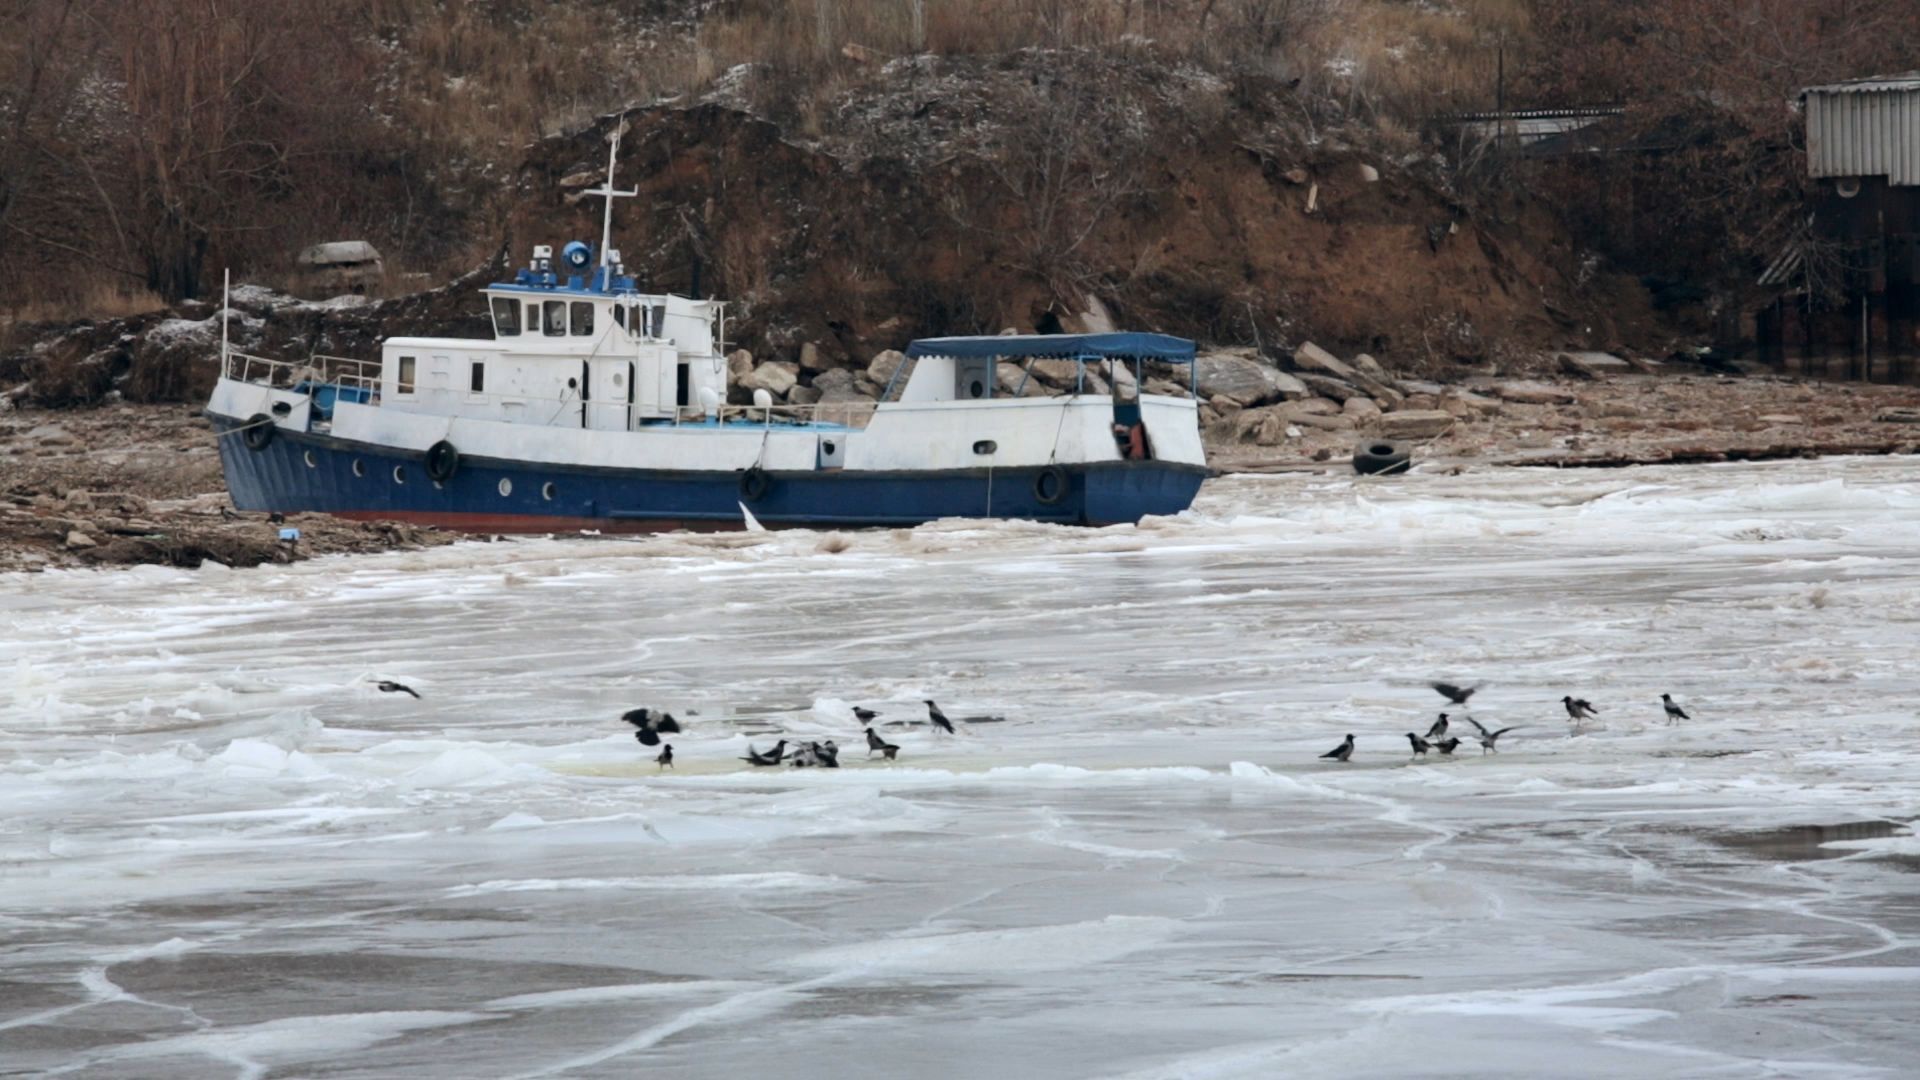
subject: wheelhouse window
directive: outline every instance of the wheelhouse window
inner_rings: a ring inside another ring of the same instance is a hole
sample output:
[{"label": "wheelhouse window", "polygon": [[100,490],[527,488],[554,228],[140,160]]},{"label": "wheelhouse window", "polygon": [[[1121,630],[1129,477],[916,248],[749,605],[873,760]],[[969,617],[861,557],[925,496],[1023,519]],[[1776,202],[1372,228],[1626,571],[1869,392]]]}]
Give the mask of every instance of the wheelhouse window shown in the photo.
[{"label": "wheelhouse window", "polygon": [[402,356],[399,360],[397,379],[397,393],[411,393],[415,390],[416,374],[416,357]]},{"label": "wheelhouse window", "polygon": [[664,337],[664,322],[666,315],[666,305],[663,303],[652,306],[652,320],[651,337],[658,339]]},{"label": "wheelhouse window", "polygon": [[594,305],[589,302],[574,302],[571,306],[571,333],[575,336],[589,336],[593,333],[594,315]]},{"label": "wheelhouse window", "polygon": [[520,335],[520,305],[517,300],[495,297],[491,303],[497,337],[511,337]]},{"label": "wheelhouse window", "polygon": [[567,305],[565,301],[552,300],[544,302],[544,336],[564,336],[567,332]]},{"label": "wheelhouse window", "polygon": [[627,326],[626,311],[626,305],[621,302],[616,302],[613,307],[613,318],[617,325],[623,328]]},{"label": "wheelhouse window", "polygon": [[485,366],[483,361],[473,361],[470,366],[470,393],[483,393],[485,388]]},{"label": "wheelhouse window", "polygon": [[539,333],[542,327],[541,310],[538,302],[529,301],[525,304],[526,316],[526,329],[529,334]]}]

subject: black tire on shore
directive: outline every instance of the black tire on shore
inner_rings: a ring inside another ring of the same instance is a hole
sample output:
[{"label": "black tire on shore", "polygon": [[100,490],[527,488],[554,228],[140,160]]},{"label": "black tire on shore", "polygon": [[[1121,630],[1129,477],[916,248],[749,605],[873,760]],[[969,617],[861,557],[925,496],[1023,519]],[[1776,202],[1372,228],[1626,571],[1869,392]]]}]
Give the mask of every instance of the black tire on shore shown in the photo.
[{"label": "black tire on shore", "polygon": [[460,456],[456,447],[447,440],[440,440],[427,449],[425,461],[426,472],[431,480],[443,483],[449,480],[457,473],[460,462]]},{"label": "black tire on shore", "polygon": [[254,414],[245,423],[241,432],[243,441],[248,449],[257,452],[266,449],[273,440],[276,429],[273,418],[265,414]]},{"label": "black tire on shore", "polygon": [[1373,439],[1361,443],[1355,448],[1352,459],[1353,468],[1358,474],[1371,475],[1406,472],[1410,468],[1411,448],[1407,443],[1385,439]]}]

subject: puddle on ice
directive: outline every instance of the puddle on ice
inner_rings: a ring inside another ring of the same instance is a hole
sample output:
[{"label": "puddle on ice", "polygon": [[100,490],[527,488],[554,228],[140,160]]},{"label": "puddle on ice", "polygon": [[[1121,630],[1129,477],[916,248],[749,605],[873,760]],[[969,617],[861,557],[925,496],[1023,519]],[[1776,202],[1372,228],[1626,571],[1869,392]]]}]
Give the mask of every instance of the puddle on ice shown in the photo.
[{"label": "puddle on ice", "polygon": [[[1492,470],[1374,482],[1323,476],[1236,477],[1210,482],[1193,514],[1121,530],[952,522],[915,530],[494,543],[218,574],[137,571],[0,578],[0,1072],[108,1077],[346,1076],[1223,1077],[1903,1075],[1920,1056],[1920,906],[1913,901],[1920,770],[1911,705],[1920,694],[1920,470],[1911,459],[1593,472]],[[1496,753],[1410,761],[1406,739],[1444,706],[1426,679],[1481,686],[1471,716],[1509,733]],[[843,769],[746,769],[738,756],[780,738],[838,740]],[[676,771],[662,772],[618,717],[640,704],[677,713]],[[867,760],[851,705],[876,708],[900,761]],[[955,716],[1005,716],[946,737],[925,726],[927,697]],[[1558,702],[1571,692],[1601,713],[1575,737]],[[1348,731],[1358,740],[1351,764],[1318,759]],[[1695,719],[1668,726],[1660,693],[1671,691]],[[417,687],[419,701],[372,689],[380,677]]]}]

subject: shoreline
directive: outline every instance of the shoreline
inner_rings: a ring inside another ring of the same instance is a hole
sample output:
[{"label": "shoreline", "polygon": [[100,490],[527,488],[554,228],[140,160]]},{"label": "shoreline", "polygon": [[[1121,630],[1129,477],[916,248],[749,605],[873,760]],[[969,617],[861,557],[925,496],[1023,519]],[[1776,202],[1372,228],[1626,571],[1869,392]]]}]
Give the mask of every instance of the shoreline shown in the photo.
[{"label": "shoreline", "polygon": [[[114,404],[84,410],[14,409],[0,414],[0,572],[129,565],[197,566],[209,560],[233,567],[288,563],[324,555],[418,549],[476,536],[393,522],[353,522],[323,514],[291,514],[278,523],[265,514],[233,512],[228,503],[212,429],[195,406]],[[1786,376],[1621,375],[1587,382],[1470,380],[1445,387],[1434,402],[1452,418],[1443,429],[1413,443],[1415,465],[1461,470],[1477,467],[1600,468],[1799,459],[1814,457],[1920,454],[1920,387],[1810,382]],[[1266,425],[1260,432],[1270,445],[1231,438],[1252,428],[1228,418],[1206,428],[1213,475],[1346,472],[1355,443],[1374,437],[1365,419],[1342,426]],[[292,545],[280,540],[282,524],[301,534]]]}]

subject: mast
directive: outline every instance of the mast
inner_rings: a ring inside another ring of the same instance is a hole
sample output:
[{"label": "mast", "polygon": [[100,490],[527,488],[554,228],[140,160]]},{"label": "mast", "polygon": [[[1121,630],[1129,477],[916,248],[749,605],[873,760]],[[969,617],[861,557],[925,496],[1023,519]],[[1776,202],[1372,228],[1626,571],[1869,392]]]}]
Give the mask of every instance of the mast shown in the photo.
[{"label": "mast", "polygon": [[[606,182],[601,188],[588,190],[584,194],[601,196],[605,198],[602,241],[600,247],[600,266],[604,270],[610,267],[611,222],[615,198],[637,196],[638,189],[621,191],[614,188],[618,146],[627,126],[623,120],[609,135],[609,159]],[[602,289],[610,288],[610,277],[602,275]]]}]

